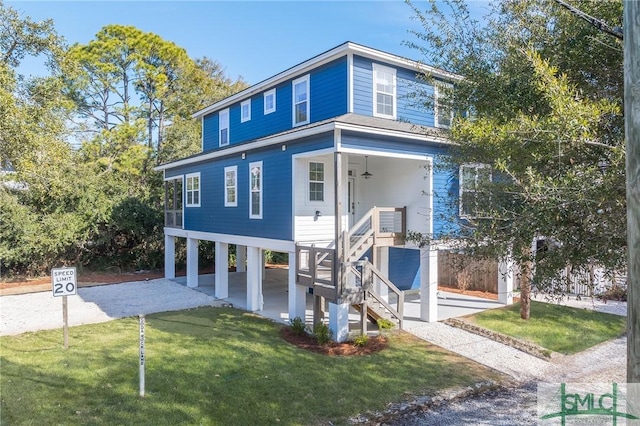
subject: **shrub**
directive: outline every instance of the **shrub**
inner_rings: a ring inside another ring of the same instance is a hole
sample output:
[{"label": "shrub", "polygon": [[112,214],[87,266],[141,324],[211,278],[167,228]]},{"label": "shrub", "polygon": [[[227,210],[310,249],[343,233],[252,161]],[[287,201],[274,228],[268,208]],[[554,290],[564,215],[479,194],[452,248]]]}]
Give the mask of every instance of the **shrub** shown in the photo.
[{"label": "shrub", "polygon": [[597,298],[606,302],[608,300],[627,301],[627,288],[619,285],[615,285],[608,288],[603,292],[596,295]]},{"label": "shrub", "polygon": [[313,326],[313,334],[316,340],[319,345],[324,345],[328,343],[331,339],[331,332],[326,324],[322,323],[319,323]]},{"label": "shrub", "polygon": [[364,334],[356,337],[355,336],[354,343],[355,345],[359,347],[363,347],[366,346],[367,342],[368,342],[369,338],[366,334]]},{"label": "shrub", "polygon": [[299,317],[295,317],[291,322],[290,327],[291,325],[291,330],[297,335],[303,335],[306,333],[306,329],[305,322]]},{"label": "shrub", "polygon": [[389,330],[393,328],[395,324],[391,321],[387,319],[383,318],[379,318],[377,321],[378,326],[381,331],[385,330]]}]

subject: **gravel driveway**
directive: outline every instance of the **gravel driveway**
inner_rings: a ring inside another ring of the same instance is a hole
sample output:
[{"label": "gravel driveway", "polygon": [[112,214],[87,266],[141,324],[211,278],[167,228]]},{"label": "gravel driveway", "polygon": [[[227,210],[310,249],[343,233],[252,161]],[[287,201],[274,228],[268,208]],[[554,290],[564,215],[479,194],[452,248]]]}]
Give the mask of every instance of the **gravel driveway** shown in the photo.
[{"label": "gravel driveway", "polygon": [[[211,296],[198,292],[166,279],[157,279],[153,280],[80,288],[77,295],[68,297],[68,320],[70,326],[110,321],[114,319],[158,312],[186,309],[201,306],[212,306],[222,303]],[[63,328],[62,297],[52,297],[51,291],[19,295],[4,296],[0,297],[0,335],[13,335],[30,331]]]}]

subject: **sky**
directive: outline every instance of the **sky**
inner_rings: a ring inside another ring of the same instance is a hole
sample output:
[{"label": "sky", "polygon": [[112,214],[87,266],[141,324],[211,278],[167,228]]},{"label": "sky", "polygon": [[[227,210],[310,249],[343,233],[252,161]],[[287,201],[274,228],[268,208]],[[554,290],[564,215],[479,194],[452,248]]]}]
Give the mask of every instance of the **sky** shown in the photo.
[{"label": "sky", "polygon": [[[401,0],[318,1],[82,1],[5,1],[5,5],[14,8],[23,16],[38,21],[51,18],[54,22],[56,30],[69,44],[89,42],[103,26],[111,24],[132,25],[143,31],[154,33],[184,48],[192,58],[209,57],[222,65],[227,76],[235,80],[241,77],[249,84],[255,84],[301,62],[348,41],[357,43],[411,59],[420,60],[419,52],[404,45],[408,41],[417,41],[409,30],[421,30],[410,7]],[[45,70],[34,59],[23,63],[21,73],[41,75]],[[485,10],[487,1],[476,0],[470,2],[472,8],[481,12]],[[414,5],[425,6],[426,2],[415,0]]]}]

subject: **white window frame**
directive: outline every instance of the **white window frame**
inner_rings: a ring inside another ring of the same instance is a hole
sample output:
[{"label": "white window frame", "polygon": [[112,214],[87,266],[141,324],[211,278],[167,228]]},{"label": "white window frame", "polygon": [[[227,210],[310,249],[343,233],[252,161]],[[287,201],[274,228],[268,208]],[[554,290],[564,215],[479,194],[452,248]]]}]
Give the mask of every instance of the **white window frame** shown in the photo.
[{"label": "white window frame", "polygon": [[[396,119],[397,115],[397,77],[396,79],[397,69],[392,68],[375,63],[373,63],[373,73],[372,77],[373,89],[373,99],[372,97],[373,105],[373,116],[392,119]],[[392,100],[392,114],[386,114],[378,112],[378,93],[385,94],[383,95],[391,96]],[[392,80],[392,84],[391,93],[378,90],[378,80],[380,74],[391,74]]]},{"label": "white window frame", "polygon": [[[483,169],[489,169],[489,181],[492,181],[492,173],[490,164],[480,163],[465,163],[460,166],[459,173],[459,217],[470,219],[483,217],[476,211],[470,214],[464,213],[463,206],[463,193],[478,193],[478,177],[479,175],[478,170]],[[475,170],[474,189],[469,189],[464,187],[464,170],[469,168]]]},{"label": "white window frame", "polygon": [[[320,204],[325,203],[326,174],[326,166],[325,162],[321,161],[316,161],[310,160],[307,164],[307,201],[312,204]],[[311,197],[312,192],[311,189],[311,183],[322,184],[322,200],[312,200]],[[322,180],[312,180],[311,171],[312,164],[322,164]]]},{"label": "white window frame", "polygon": [[[201,203],[201,178],[200,171],[196,173],[186,174],[184,188],[185,200],[184,207],[200,207]],[[197,178],[197,187],[194,187],[193,183]],[[194,201],[197,196],[197,202]]]},{"label": "white window frame", "polygon": [[251,101],[250,99],[242,102],[241,103],[240,107],[241,115],[241,123],[252,120],[251,119]]},{"label": "white window frame", "polygon": [[[252,219],[262,219],[263,215],[263,161],[253,162],[249,164],[249,217]],[[253,210],[253,194],[255,193],[259,194],[259,212],[256,214]],[[253,171],[256,167],[259,168],[260,174],[259,172],[258,186],[257,191],[254,187],[253,176]]]},{"label": "white window frame", "polygon": [[[293,127],[302,125],[310,123],[310,77],[308,74],[304,76],[299,78],[292,81],[292,125]],[[297,121],[297,117],[296,114],[297,110],[297,106],[302,104],[305,103],[305,120]],[[299,101],[296,99],[297,97],[296,87],[303,84],[305,92],[305,96],[304,100]]]},{"label": "white window frame", "polygon": [[[229,108],[219,111],[219,146],[225,146],[229,145],[230,138],[229,121]],[[223,130],[226,130],[226,142],[223,142]]]},{"label": "white window frame", "polygon": [[[225,207],[237,207],[238,199],[238,181],[237,166],[230,166],[224,168],[224,203]],[[233,184],[229,186],[229,182],[227,178],[227,173],[233,173]],[[230,200],[229,193],[230,188],[231,190],[232,188],[235,196],[233,200]]]},{"label": "white window frame", "polygon": [[434,127],[440,128],[449,129],[453,120],[453,108],[450,108],[448,112],[449,118],[449,123],[447,124],[440,123],[441,120],[440,117],[446,110],[443,106],[441,111],[441,105],[440,99],[444,96],[441,92],[445,87],[447,91],[453,89],[453,84],[439,81],[434,83]]},{"label": "white window frame", "polygon": [[[266,115],[272,113],[276,111],[276,90],[275,88],[264,92],[263,96],[264,100],[264,115]],[[271,108],[268,108],[267,103],[267,99],[271,96],[273,100],[273,104]]]}]

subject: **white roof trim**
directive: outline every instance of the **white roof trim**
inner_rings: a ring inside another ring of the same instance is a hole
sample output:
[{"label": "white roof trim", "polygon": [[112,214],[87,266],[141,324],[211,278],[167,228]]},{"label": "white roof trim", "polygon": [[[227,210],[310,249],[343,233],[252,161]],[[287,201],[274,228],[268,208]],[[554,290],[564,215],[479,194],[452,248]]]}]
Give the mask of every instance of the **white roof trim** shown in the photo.
[{"label": "white roof trim", "polygon": [[335,127],[335,123],[331,122],[323,125],[317,126],[302,130],[256,140],[250,143],[226,146],[223,148],[210,153],[187,158],[170,163],[165,164],[154,167],[154,170],[159,171],[196,163],[230,155],[237,154],[255,149],[285,142],[295,139],[311,136],[321,133],[332,131]]},{"label": "white roof trim", "polygon": [[306,129],[263,138],[250,143],[238,145],[233,145],[205,154],[191,157],[154,167],[155,171],[163,171],[174,168],[227,156],[237,154],[255,149],[286,142],[297,139],[332,131],[337,129],[400,138],[409,139],[439,144],[452,144],[448,139],[436,136],[419,133],[409,133],[397,130],[379,129],[373,127],[337,122],[333,121],[322,125],[311,127]]},{"label": "white roof trim", "polygon": [[340,57],[350,53],[415,70],[450,80],[462,80],[460,76],[428,66],[419,62],[357,44],[352,42],[347,42],[319,55],[303,62],[255,85],[200,110],[193,114],[191,118],[201,118],[210,113],[217,110],[222,109],[232,104],[245,99],[269,89],[298,75],[304,74],[311,70]]}]

